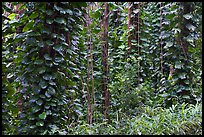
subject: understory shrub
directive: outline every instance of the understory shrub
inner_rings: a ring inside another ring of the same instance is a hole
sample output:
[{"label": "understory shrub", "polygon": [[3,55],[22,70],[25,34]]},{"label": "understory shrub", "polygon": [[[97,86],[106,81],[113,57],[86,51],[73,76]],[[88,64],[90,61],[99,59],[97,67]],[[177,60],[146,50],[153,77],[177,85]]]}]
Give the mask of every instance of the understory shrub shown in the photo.
[{"label": "understory shrub", "polygon": [[202,104],[195,104],[197,105],[188,104],[182,103],[184,104],[178,104],[174,105],[168,109],[166,108],[159,107],[155,108],[145,105],[143,108],[144,113],[138,115],[133,118],[128,117],[125,115],[119,115],[121,116],[120,121],[115,120],[117,119],[112,120],[112,123],[108,124],[104,122],[105,123],[94,123],[91,127],[90,125],[85,123],[81,125],[76,126],[72,131],[73,132],[68,132],[68,134],[81,134],[92,135],[96,134],[111,135],[115,135],[119,134],[120,135],[124,134],[131,135],[202,135]]}]

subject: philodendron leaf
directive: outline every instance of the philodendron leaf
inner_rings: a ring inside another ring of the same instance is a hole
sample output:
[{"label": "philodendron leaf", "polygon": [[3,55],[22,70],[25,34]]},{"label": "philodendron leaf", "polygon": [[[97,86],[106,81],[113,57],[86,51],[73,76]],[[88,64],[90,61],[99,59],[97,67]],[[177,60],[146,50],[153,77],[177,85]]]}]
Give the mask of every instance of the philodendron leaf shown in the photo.
[{"label": "philodendron leaf", "polygon": [[43,126],[44,124],[44,122],[42,121],[40,121],[35,124],[38,126]]},{"label": "philodendron leaf", "polygon": [[43,100],[41,99],[37,100],[36,102],[40,107],[43,103]]},{"label": "philodendron leaf", "polygon": [[41,80],[39,84],[42,89],[45,89],[47,87],[47,83],[43,80]]},{"label": "philodendron leaf", "polygon": [[45,95],[46,97],[50,98],[51,96],[46,90]]},{"label": "philodendron leaf", "polygon": [[59,17],[55,19],[56,22],[60,24],[66,24],[66,20],[63,18],[59,18]]},{"label": "philodendron leaf", "polygon": [[48,93],[52,95],[55,94],[55,89],[53,87],[49,87],[48,89]]},{"label": "philodendron leaf", "polygon": [[47,117],[46,112],[44,112],[38,116],[40,119],[46,119],[46,115]]},{"label": "philodendron leaf", "polygon": [[43,63],[43,60],[37,60],[33,63],[36,64],[38,65]]},{"label": "philodendron leaf", "polygon": [[188,13],[188,14],[183,15],[183,17],[187,19],[188,20],[192,18],[192,15]]},{"label": "philodendron leaf", "polygon": [[39,13],[37,12],[33,12],[29,17],[30,19],[34,19],[37,18]]},{"label": "philodendron leaf", "polygon": [[52,78],[52,76],[48,74],[45,74],[43,77],[43,79],[47,80],[51,80]]},{"label": "philodendron leaf", "polygon": [[52,58],[47,54],[45,54],[44,57],[46,60],[52,60]]},{"label": "philodendron leaf", "polygon": [[33,20],[29,22],[24,26],[24,27],[22,31],[23,32],[25,32],[29,30],[33,27],[34,23],[34,20]]}]

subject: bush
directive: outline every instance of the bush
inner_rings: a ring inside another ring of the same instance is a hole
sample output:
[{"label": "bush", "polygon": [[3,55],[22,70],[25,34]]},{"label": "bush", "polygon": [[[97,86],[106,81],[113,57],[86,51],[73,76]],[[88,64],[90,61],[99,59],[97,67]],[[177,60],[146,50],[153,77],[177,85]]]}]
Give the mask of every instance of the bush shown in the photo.
[{"label": "bush", "polygon": [[149,106],[144,106],[143,109],[144,113],[138,115],[133,118],[126,117],[125,115],[121,115],[120,121],[114,120],[113,119],[111,124],[103,123],[94,123],[93,126],[87,125],[89,124],[84,124],[76,126],[72,133],[68,133],[71,134],[86,134],[90,135],[99,134],[104,134],[115,135],[119,134],[138,135],[202,135],[202,106],[201,104],[191,105],[183,103],[182,105],[174,105],[171,107],[167,109],[168,108],[156,107],[158,108],[153,108]]}]

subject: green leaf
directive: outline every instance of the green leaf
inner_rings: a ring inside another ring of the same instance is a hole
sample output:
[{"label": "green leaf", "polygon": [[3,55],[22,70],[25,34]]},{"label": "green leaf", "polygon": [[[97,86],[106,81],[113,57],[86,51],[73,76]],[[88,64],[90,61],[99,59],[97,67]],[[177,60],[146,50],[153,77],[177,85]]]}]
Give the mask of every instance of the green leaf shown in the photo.
[{"label": "green leaf", "polygon": [[11,20],[15,20],[15,18],[16,14],[14,13],[10,14],[7,18],[9,18]]},{"label": "green leaf", "polygon": [[53,11],[51,10],[47,10],[46,14],[48,15],[52,15],[53,13]]},{"label": "green leaf", "polygon": [[40,119],[46,119],[46,115],[47,117],[46,112],[44,112],[38,116]]},{"label": "green leaf", "polygon": [[66,20],[64,18],[60,18],[58,16],[55,20],[55,22],[56,22],[60,24],[66,24]]},{"label": "green leaf", "polygon": [[187,24],[186,27],[191,31],[193,31],[197,28],[191,24]]},{"label": "green leaf", "polygon": [[47,20],[46,18],[46,23],[51,24],[55,21],[54,20],[49,18]]},{"label": "green leaf", "polygon": [[40,107],[43,103],[43,100],[41,99],[40,99],[37,101],[36,102]]},{"label": "green leaf", "polygon": [[190,96],[188,95],[183,95],[182,98],[189,99],[190,99]]},{"label": "green leaf", "polygon": [[46,97],[50,98],[51,96],[46,90],[45,95]]},{"label": "green leaf", "polygon": [[47,80],[51,80],[52,79],[52,75],[46,74],[43,76],[43,79]]},{"label": "green leaf", "polygon": [[183,17],[187,19],[188,20],[192,18],[192,15],[188,13],[188,14],[183,15]]},{"label": "green leaf", "polygon": [[62,50],[62,46],[61,45],[57,45],[52,48],[59,52],[63,51]]},{"label": "green leaf", "polygon": [[30,102],[37,102],[35,101],[39,98],[37,96],[33,96],[29,101]]},{"label": "green leaf", "polygon": [[169,47],[173,46],[173,43],[171,42],[166,42],[165,48],[169,48]]},{"label": "green leaf", "polygon": [[50,46],[54,45],[54,42],[50,40],[48,40],[47,39],[46,44]]},{"label": "green leaf", "polygon": [[6,95],[8,99],[9,98],[12,97],[15,92],[15,90],[9,82],[6,87],[8,90],[8,94]]},{"label": "green leaf", "polygon": [[181,69],[182,65],[180,64],[182,63],[177,61],[175,64],[175,68],[180,69]]},{"label": "green leaf", "polygon": [[40,97],[41,98],[43,98],[44,100],[45,96],[46,95],[41,94]]},{"label": "green leaf", "polygon": [[46,60],[52,60],[52,58],[47,54],[45,54],[44,57]]},{"label": "green leaf", "polygon": [[140,12],[140,9],[137,9],[132,11],[136,14]]},{"label": "green leaf", "polygon": [[35,106],[31,108],[32,112],[35,113],[39,111],[40,111],[41,108],[39,106]]},{"label": "green leaf", "polygon": [[49,84],[53,86],[57,84],[56,83],[52,81],[49,81]]},{"label": "green leaf", "polygon": [[53,87],[49,87],[48,89],[48,93],[52,95],[56,94],[55,93],[55,89]]},{"label": "green leaf", "polygon": [[57,63],[64,61],[64,58],[62,57],[55,57],[55,62],[59,62]]},{"label": "green leaf", "polygon": [[30,19],[34,19],[38,17],[38,12],[33,12],[29,17]]},{"label": "green leaf", "polygon": [[41,80],[39,84],[42,89],[45,89],[47,87],[47,83],[43,80]]},{"label": "green leaf", "polygon": [[43,126],[44,124],[44,122],[42,121],[40,121],[35,124],[38,126]]},{"label": "green leaf", "polygon": [[46,68],[44,67],[42,68],[40,68],[39,73],[40,74],[44,73],[45,71],[46,73]]},{"label": "green leaf", "polygon": [[186,78],[186,74],[184,73],[180,73],[179,76],[179,78],[184,79]]},{"label": "green leaf", "polygon": [[125,47],[125,45],[121,45],[117,48],[124,49]]},{"label": "green leaf", "polygon": [[68,80],[67,83],[68,85],[75,86],[75,82],[74,82],[70,80]]},{"label": "green leaf", "polygon": [[65,12],[72,16],[73,14],[73,12],[69,9],[65,9]]},{"label": "green leaf", "polygon": [[35,60],[34,64],[41,65],[39,64],[43,64],[43,60]]},{"label": "green leaf", "polygon": [[22,31],[23,32],[25,32],[31,29],[32,29],[33,25],[34,25],[34,21],[33,20],[29,22],[24,26],[24,27]]}]

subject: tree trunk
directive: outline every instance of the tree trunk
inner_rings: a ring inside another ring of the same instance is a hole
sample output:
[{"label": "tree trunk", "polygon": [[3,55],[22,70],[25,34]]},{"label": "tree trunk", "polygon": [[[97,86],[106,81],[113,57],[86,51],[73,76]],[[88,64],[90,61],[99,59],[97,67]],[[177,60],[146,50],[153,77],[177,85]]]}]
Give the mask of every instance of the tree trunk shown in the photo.
[{"label": "tree trunk", "polygon": [[[131,5],[132,2],[128,2],[129,6],[128,4],[128,28],[130,31],[131,21],[131,14],[132,10]],[[127,33],[129,34],[128,39],[128,44],[129,48],[128,52],[130,53],[132,45],[131,46],[132,33],[131,32]]]},{"label": "tree trunk", "polygon": [[102,46],[102,59],[103,71],[102,86],[104,101],[104,116],[106,120],[107,118],[109,122],[108,112],[109,102],[109,92],[107,87],[108,83],[108,12],[109,14],[108,7],[108,2],[105,2],[104,21],[103,19],[104,23],[103,21],[104,27],[104,35],[103,39],[104,43]]}]

